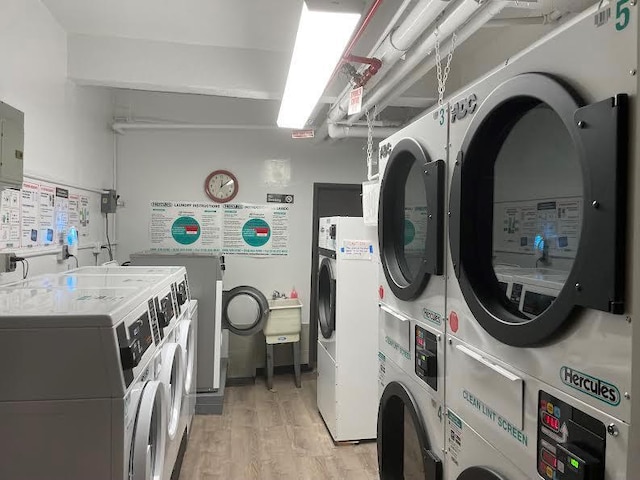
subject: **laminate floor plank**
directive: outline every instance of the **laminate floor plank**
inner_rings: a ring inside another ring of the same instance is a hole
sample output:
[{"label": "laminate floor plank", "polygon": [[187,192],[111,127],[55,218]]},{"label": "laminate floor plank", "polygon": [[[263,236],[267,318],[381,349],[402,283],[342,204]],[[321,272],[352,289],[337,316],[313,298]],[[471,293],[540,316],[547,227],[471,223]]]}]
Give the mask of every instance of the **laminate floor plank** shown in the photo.
[{"label": "laminate floor plank", "polygon": [[223,416],[198,416],[194,418],[191,434],[180,474],[180,480],[371,480],[378,479],[376,442],[366,442],[356,445],[335,446],[316,407],[316,374],[308,373],[302,375],[302,389],[296,389],[292,375],[275,376],[273,390],[267,390],[264,380],[258,379],[255,385],[228,387],[225,396]]}]

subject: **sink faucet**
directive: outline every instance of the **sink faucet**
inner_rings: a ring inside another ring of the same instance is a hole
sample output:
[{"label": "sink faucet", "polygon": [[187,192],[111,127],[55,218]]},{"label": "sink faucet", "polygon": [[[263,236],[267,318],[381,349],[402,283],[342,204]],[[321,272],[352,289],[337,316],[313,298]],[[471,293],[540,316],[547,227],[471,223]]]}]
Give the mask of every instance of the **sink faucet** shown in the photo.
[{"label": "sink faucet", "polygon": [[286,294],[278,292],[279,291],[274,291],[272,295],[272,300],[282,299],[286,299],[287,298]]}]

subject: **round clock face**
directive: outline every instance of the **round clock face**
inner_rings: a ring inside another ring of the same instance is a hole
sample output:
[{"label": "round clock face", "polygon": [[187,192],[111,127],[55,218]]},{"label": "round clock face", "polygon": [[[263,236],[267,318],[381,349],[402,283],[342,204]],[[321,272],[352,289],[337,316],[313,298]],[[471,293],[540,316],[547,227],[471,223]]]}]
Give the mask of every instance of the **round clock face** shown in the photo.
[{"label": "round clock face", "polygon": [[237,195],[239,186],[237,179],[231,172],[224,170],[218,170],[211,173],[207,178],[205,182],[205,191],[209,198],[218,203],[225,203],[230,201]]}]

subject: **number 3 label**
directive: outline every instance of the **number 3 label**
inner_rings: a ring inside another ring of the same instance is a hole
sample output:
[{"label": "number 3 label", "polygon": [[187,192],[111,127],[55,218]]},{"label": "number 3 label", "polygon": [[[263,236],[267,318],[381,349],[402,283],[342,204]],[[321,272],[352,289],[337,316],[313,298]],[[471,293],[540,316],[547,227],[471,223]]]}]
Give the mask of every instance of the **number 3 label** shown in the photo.
[{"label": "number 3 label", "polygon": [[626,5],[630,0],[618,0],[616,4],[616,30],[621,31],[625,29],[628,25],[630,20],[630,8]]}]

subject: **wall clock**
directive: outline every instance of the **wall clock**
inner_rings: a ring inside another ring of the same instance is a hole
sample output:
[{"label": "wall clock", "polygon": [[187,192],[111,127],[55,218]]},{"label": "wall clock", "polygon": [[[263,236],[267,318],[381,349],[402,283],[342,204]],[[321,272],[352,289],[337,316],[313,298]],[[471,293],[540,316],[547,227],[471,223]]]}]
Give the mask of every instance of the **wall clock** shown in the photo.
[{"label": "wall clock", "polygon": [[210,199],[218,203],[225,203],[230,201],[236,197],[239,189],[239,184],[237,178],[230,172],[226,170],[217,170],[209,174],[204,183],[205,192]]}]

